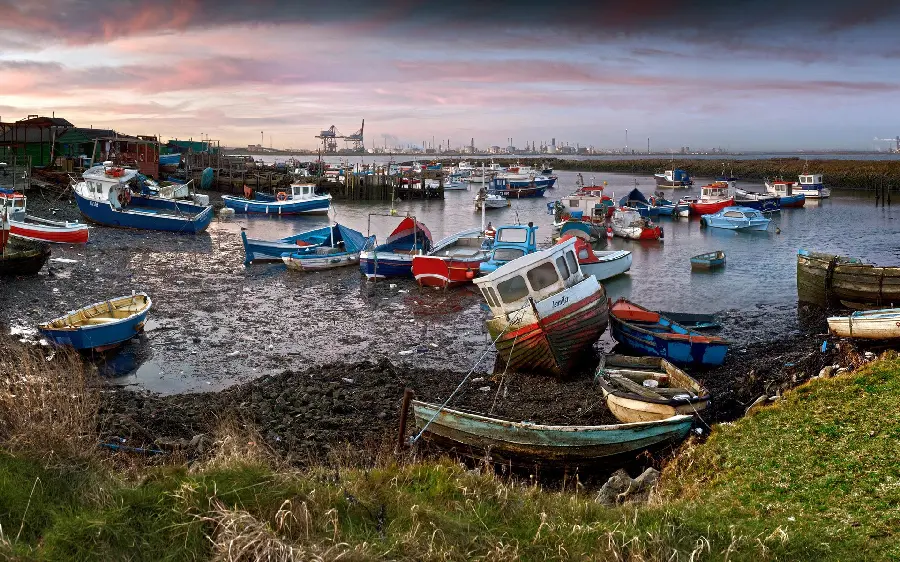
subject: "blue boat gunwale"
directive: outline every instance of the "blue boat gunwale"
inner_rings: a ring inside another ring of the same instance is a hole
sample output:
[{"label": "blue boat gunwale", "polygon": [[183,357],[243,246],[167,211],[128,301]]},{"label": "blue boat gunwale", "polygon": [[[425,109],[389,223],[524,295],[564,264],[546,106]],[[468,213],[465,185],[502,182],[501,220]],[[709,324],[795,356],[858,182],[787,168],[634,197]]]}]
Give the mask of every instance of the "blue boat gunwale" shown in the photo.
[{"label": "blue boat gunwale", "polygon": [[[609,316],[617,322],[626,325],[635,331],[670,341],[684,341],[686,336],[689,343],[703,343],[725,345],[731,345],[728,341],[720,337],[704,334],[686,327],[657,312],[651,311],[640,306],[627,299],[621,298],[615,302],[609,301]],[[647,325],[651,322],[642,322],[620,318],[613,313],[613,306],[618,302],[624,302],[659,316],[659,320],[651,325],[668,328],[668,331],[658,332],[642,327],[642,324]],[[680,328],[684,333],[676,332],[675,328]],[[660,321],[667,321],[668,326]]]},{"label": "blue boat gunwale", "polygon": [[[152,299],[144,292],[137,292],[132,295],[126,295],[96,302],[68,312],[58,317],[38,325],[38,329],[42,331],[61,331],[68,332],[110,327],[133,320],[135,318],[148,312],[152,305]],[[101,324],[82,326],[75,326],[49,327],[52,323],[64,321],[67,318],[82,311],[118,300],[126,298],[132,298],[142,296],[146,301],[145,306],[139,311],[132,314],[125,318],[117,319]]]}]

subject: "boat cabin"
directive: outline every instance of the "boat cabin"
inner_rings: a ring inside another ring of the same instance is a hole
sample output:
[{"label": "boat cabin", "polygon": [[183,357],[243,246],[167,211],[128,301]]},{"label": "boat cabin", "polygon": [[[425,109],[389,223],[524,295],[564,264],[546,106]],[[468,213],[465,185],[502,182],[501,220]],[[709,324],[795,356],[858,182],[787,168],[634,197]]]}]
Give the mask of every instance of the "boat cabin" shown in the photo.
[{"label": "boat cabin", "polygon": [[723,213],[723,216],[727,218],[736,218],[741,219],[746,218],[750,219],[755,218],[762,218],[763,216],[760,212],[746,208],[742,208],[742,210],[738,210],[735,208],[726,208]]},{"label": "boat cabin", "polygon": [[307,183],[293,183],[286,188],[280,188],[276,190],[276,198],[279,193],[285,193],[285,194],[289,200],[304,200],[319,197],[315,192],[316,185]]},{"label": "boat cabin", "polygon": [[729,186],[728,182],[721,181],[716,181],[711,184],[701,187],[701,200],[706,201],[710,200],[717,201],[728,199],[730,197],[729,192]]},{"label": "boat cabin", "polygon": [[529,224],[528,226],[516,225],[503,226],[498,228],[494,237],[493,247],[489,259],[481,264],[479,273],[486,275],[494,271],[506,263],[532,253],[536,252],[536,232],[539,227]]},{"label": "boat cabin", "polygon": [[770,187],[769,191],[779,196],[793,196],[793,189],[797,182],[789,181],[778,180],[766,185]]},{"label": "boat cabin", "polygon": [[498,316],[516,311],[526,306],[533,300],[537,302],[552,296],[582,281],[584,277],[575,254],[575,240],[571,239],[545,250],[533,253],[504,265],[485,277],[475,279],[474,283],[478,286],[493,314]]},{"label": "boat cabin", "polygon": [[[126,184],[137,176],[139,170],[114,166],[108,161],[102,164],[91,167],[83,173],[83,181],[77,184],[76,188],[81,196],[87,199],[102,202],[112,202],[118,199],[118,194],[124,190]],[[112,192],[113,197],[109,197]]]},{"label": "boat cabin", "polygon": [[5,208],[11,217],[20,214],[24,214],[26,209],[26,196],[20,193],[17,193],[12,190],[0,188],[0,212]]},{"label": "boat cabin", "polygon": [[819,187],[823,185],[823,174],[805,174],[799,176],[799,182],[801,186],[806,187]]}]

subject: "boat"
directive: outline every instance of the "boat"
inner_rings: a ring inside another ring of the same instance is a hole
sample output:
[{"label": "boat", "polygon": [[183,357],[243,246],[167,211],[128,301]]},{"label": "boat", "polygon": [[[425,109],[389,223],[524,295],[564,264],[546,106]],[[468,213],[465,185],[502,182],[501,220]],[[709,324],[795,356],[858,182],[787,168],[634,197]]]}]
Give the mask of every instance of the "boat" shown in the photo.
[{"label": "boat", "polygon": [[725,265],[726,261],[726,256],[724,251],[719,250],[694,256],[690,260],[692,269],[700,269],[707,270],[717,268]]},{"label": "boat", "polygon": [[706,214],[702,215],[700,223],[701,227],[720,228],[725,229],[747,231],[763,231],[767,230],[771,220],[763,215],[760,211],[748,207],[732,206],[728,206],[712,214]]},{"label": "boat", "polygon": [[823,174],[804,174],[799,175],[799,184],[796,188],[796,192],[803,195],[807,198],[816,199],[822,199],[830,197],[830,189],[823,185]]},{"label": "boat", "polygon": [[602,239],[606,239],[606,228],[599,224],[579,220],[577,216],[573,216],[570,219],[559,224],[558,231],[558,239],[568,235],[572,235],[589,242],[597,242]]},{"label": "boat", "polygon": [[[419,285],[445,288],[450,286],[471,282],[479,273],[481,263],[488,259],[494,238],[486,236],[484,228],[473,228],[458,232],[435,243],[427,254],[414,256],[412,260],[412,273]],[[502,226],[499,231],[504,231]]]},{"label": "boat", "polygon": [[625,208],[632,209],[638,212],[642,217],[655,217],[659,215],[659,208],[650,203],[640,190],[634,188],[631,192],[619,201],[619,206]]},{"label": "boat", "polygon": [[593,275],[599,282],[627,272],[632,264],[632,252],[623,250],[595,251],[588,242],[571,234],[567,234],[560,239],[559,243],[563,243],[570,239],[575,238],[575,252],[580,266],[585,275]]},{"label": "boat", "polygon": [[489,191],[510,199],[538,197],[543,197],[547,186],[534,183],[526,183],[523,185],[513,186],[509,179],[498,175],[497,177],[492,178],[489,184]]},{"label": "boat", "polygon": [[651,197],[649,201],[651,205],[657,209],[658,216],[669,216],[688,217],[690,213],[690,204],[682,201],[674,202],[667,199],[662,192],[659,192]]},{"label": "boat", "polygon": [[468,184],[462,181],[451,181],[444,182],[443,187],[444,191],[464,191],[468,190]]},{"label": "boat", "polygon": [[95,303],[39,325],[38,330],[49,341],[58,345],[70,346],[76,349],[102,351],[111,349],[127,341],[141,332],[152,302],[146,293],[142,292]]},{"label": "boat", "polygon": [[661,173],[654,174],[654,176],[657,186],[666,187],[688,187],[694,184],[690,176],[686,171],[679,169],[675,169],[673,170],[667,170]]},{"label": "boat", "polygon": [[11,237],[10,232],[11,223],[8,218],[9,212],[3,207],[0,211],[0,276],[7,276],[30,275],[35,274],[43,267],[50,255],[51,251],[48,244],[40,243]]},{"label": "boat", "polygon": [[162,166],[176,167],[180,164],[181,160],[181,153],[176,153],[172,154],[159,154],[159,165]]},{"label": "boat", "polygon": [[248,238],[245,232],[241,231],[241,237],[245,253],[245,264],[267,262],[281,262],[284,253],[293,253],[300,247],[330,247],[332,238],[338,242],[343,241],[345,232],[353,239],[356,234],[362,237],[361,233],[340,224],[335,224],[331,226],[303,232],[276,240],[270,241]]},{"label": "boat", "polygon": [[631,302],[624,298],[620,299],[610,305],[609,312],[612,335],[620,344],[637,352],[663,358],[680,365],[717,366],[723,364],[729,346],[728,342],[718,337],[705,335],[680,325],[657,312],[652,311]]},{"label": "boat", "polygon": [[[537,227],[530,223],[526,226],[520,225],[509,225],[501,227],[495,233],[493,246],[486,260],[481,263],[479,269],[479,275],[486,275],[493,272],[502,266],[514,260],[537,251],[536,238]],[[489,223],[487,230],[490,231],[491,227]]]},{"label": "boat", "polygon": [[545,425],[526,421],[518,422],[490,417],[413,400],[412,407],[416,423],[426,438],[440,445],[469,452],[481,459],[486,453],[502,460],[567,464],[568,467],[574,463],[611,463],[633,458],[644,451],[677,444],[687,438],[693,423],[693,417],[686,415],[675,416],[662,421],[590,426]]},{"label": "boat", "polygon": [[245,187],[245,197],[227,196],[222,197],[225,206],[234,210],[239,213],[276,215],[327,214],[331,206],[331,194],[320,195],[315,194],[315,184],[299,183],[293,183],[287,189],[278,189],[275,195],[266,194],[257,192],[253,193]]},{"label": "boat", "polygon": [[701,188],[701,193],[699,199],[690,202],[691,215],[703,215],[715,213],[724,208],[734,205],[734,197],[729,194],[729,183],[724,181],[716,181]]},{"label": "boat", "polygon": [[891,308],[853,312],[848,316],[835,316],[827,318],[830,333],[840,337],[856,339],[879,340],[900,340],[900,308]]},{"label": "boat", "polygon": [[88,168],[83,174],[83,180],[79,182],[72,181],[76,201],[80,211],[90,221],[108,226],[148,230],[198,234],[207,229],[213,217],[212,207],[208,205],[204,206],[157,197],[138,195],[133,193],[129,184],[138,174],[138,170],[114,166],[111,161]]},{"label": "boat", "polygon": [[661,421],[677,415],[687,415],[698,414],[708,406],[710,395],[706,388],[675,365],[660,357],[634,357],[613,354],[602,357],[595,376],[609,409],[620,422],[627,423]]},{"label": "boat", "polygon": [[762,212],[778,212],[782,209],[779,197],[769,193],[764,193],[748,191],[740,188],[735,188],[735,205],[738,206],[756,209]]},{"label": "boat", "polygon": [[9,211],[10,234],[20,238],[43,242],[58,243],[81,244],[87,243],[89,236],[89,226],[77,222],[55,221],[28,215],[26,211],[27,197],[14,191],[0,188],[0,209],[5,208]]},{"label": "boat", "polygon": [[432,246],[432,237],[428,228],[413,217],[407,215],[388,237],[385,243],[360,253],[360,270],[370,281],[390,277],[412,277],[412,262],[415,255],[420,255],[428,252]]},{"label": "boat", "polygon": [[[328,269],[357,264],[361,252],[375,245],[375,236],[365,237],[362,233],[340,224],[334,224],[329,226],[309,231],[293,237],[295,243],[291,249],[281,254],[280,258],[290,270],[309,271]],[[246,237],[242,231],[246,256],[247,241]]]},{"label": "boat", "polygon": [[603,223],[611,216],[615,208],[615,203],[612,198],[604,194],[604,186],[596,185],[584,186],[582,177],[579,173],[576,182],[577,190],[572,194],[555,201],[549,202],[547,206],[548,212],[554,216],[555,222],[562,222],[572,219],[593,223]]},{"label": "boat", "polygon": [[871,308],[881,308],[900,305],[900,266],[885,267],[867,263],[855,258],[815,252],[799,249],[797,257],[797,279],[798,299],[802,302],[807,302],[827,307],[840,303],[846,306],[861,305]]},{"label": "boat", "polygon": [[805,205],[806,198],[805,194],[796,191],[796,182],[780,180],[773,181],[765,180],[764,184],[768,193],[778,197],[781,208],[799,208]]},{"label": "boat", "polygon": [[721,324],[718,320],[715,315],[699,313],[691,313],[664,311],[657,311],[657,313],[681,325],[681,326],[695,330],[711,330],[721,328]]},{"label": "boat", "polygon": [[612,218],[611,225],[614,235],[627,239],[640,240],[659,240],[663,238],[664,234],[662,228],[646,218],[641,216],[637,211],[628,209],[617,208],[614,213]]},{"label": "boat", "polygon": [[505,208],[509,206],[510,204],[508,199],[502,195],[490,192],[483,188],[483,189],[479,191],[474,200],[475,202],[476,209],[479,210],[483,207],[487,209]]},{"label": "boat", "polygon": [[498,268],[488,275],[474,280],[486,300],[492,316],[485,324],[497,350],[496,368],[517,371],[542,371],[561,376],[569,373],[582,354],[590,348],[606,329],[608,324],[607,300],[605,290],[595,277],[582,272],[575,255],[575,239],[570,240],[514,260]]}]

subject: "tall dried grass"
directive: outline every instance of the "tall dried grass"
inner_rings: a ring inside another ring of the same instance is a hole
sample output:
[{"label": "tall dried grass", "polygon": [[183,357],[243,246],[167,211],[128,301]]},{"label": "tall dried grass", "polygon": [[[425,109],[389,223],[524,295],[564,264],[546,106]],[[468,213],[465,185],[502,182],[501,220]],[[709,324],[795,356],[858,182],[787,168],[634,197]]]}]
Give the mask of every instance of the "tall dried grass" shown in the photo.
[{"label": "tall dried grass", "polygon": [[58,348],[54,349],[23,343],[8,335],[1,335],[0,340],[0,446],[9,451],[25,453],[38,458],[55,458],[78,459],[96,455],[97,441],[97,419],[99,407],[99,387],[96,370],[87,365],[75,351]]}]

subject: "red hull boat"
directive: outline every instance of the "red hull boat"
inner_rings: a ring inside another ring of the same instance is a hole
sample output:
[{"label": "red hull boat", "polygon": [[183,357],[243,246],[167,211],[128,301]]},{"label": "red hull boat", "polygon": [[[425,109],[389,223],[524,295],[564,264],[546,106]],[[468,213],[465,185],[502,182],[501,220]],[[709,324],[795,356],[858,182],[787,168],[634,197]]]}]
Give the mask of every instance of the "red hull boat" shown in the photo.
[{"label": "red hull boat", "polygon": [[718,202],[694,202],[690,203],[690,207],[691,213],[696,215],[713,214],[726,207],[734,205],[734,199],[733,197],[726,200]]}]

